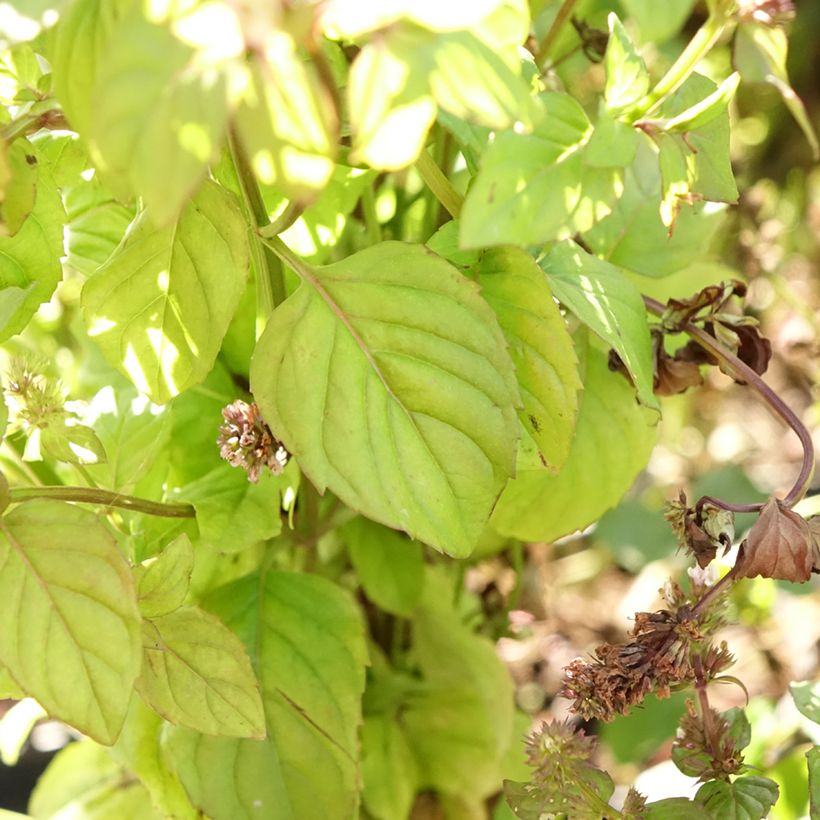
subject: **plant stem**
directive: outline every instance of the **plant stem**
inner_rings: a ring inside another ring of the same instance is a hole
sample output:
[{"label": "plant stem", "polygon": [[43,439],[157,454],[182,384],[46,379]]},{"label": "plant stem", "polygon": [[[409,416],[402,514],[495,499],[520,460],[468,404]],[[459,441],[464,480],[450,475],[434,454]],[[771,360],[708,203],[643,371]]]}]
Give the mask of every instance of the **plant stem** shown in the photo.
[{"label": "plant stem", "polygon": [[725,591],[735,580],[735,574],[737,570],[737,565],[735,565],[720,579],[711,587],[703,595],[695,604],[690,611],[690,618],[695,618],[717,597]]},{"label": "plant stem", "polygon": [[541,72],[543,72],[552,46],[565,22],[569,19],[578,0],[564,0],[552,24],[538,45],[535,55],[534,54],[536,64]]},{"label": "plant stem", "polygon": [[46,499],[98,504],[109,507],[116,507],[155,516],[177,518],[195,518],[195,508],[189,504],[174,504],[158,502],[132,496],[124,495],[104,489],[75,486],[42,486],[26,488],[14,488],[10,490],[10,502],[14,503],[37,499]]},{"label": "plant stem", "polygon": [[376,209],[376,197],[373,184],[365,186],[362,193],[361,203],[364,220],[367,232],[368,240],[371,245],[380,243],[382,240],[382,233]]},{"label": "plant stem", "polygon": [[698,697],[705,735],[714,760],[719,761],[721,757],[714,717],[708,700],[707,685],[703,672],[703,667],[701,657],[696,655],[693,659],[693,664],[696,681],[695,686]]},{"label": "plant stem", "polygon": [[263,237],[262,241],[282,262],[288,265],[302,278],[313,279],[313,274],[308,264],[306,263],[297,255],[277,236],[273,237]]},{"label": "plant stem", "polygon": [[634,106],[634,119],[644,117],[660,104],[662,100],[674,92],[688,79],[697,63],[706,56],[718,41],[731,21],[731,14],[726,11],[725,4],[717,3],[715,8],[675,62],[649,93]]},{"label": "plant stem", "polygon": [[228,134],[228,142],[248,218],[252,220],[254,229],[250,238],[250,249],[256,273],[258,323],[264,323],[275,307],[285,299],[284,281],[281,266],[275,256],[269,253],[258,237],[258,228],[269,225],[269,218],[248,158],[232,126]]},{"label": "plant stem", "polygon": [[[702,347],[721,360],[737,380],[747,383],[782,421],[796,433],[803,448],[803,458],[800,472],[794,484],[782,501],[785,506],[792,507],[805,495],[813,476],[815,461],[814,448],[811,435],[797,415],[783,401],[771,387],[765,383],[757,373],[714,338],[703,330],[688,321],[682,326],[682,330]],[[643,296],[648,311],[659,317],[663,316],[665,309],[663,305],[650,297]],[[715,503],[715,499],[710,499],[711,503]]]},{"label": "plant stem", "polygon": [[423,149],[414,165],[425,183],[445,209],[455,218],[459,216],[463,203],[463,198],[455,189],[433,159],[427,150]]},{"label": "plant stem", "polygon": [[289,202],[281,213],[274,221],[259,228],[259,234],[266,237],[276,236],[281,233],[294,224],[304,211],[303,207],[292,202]]}]

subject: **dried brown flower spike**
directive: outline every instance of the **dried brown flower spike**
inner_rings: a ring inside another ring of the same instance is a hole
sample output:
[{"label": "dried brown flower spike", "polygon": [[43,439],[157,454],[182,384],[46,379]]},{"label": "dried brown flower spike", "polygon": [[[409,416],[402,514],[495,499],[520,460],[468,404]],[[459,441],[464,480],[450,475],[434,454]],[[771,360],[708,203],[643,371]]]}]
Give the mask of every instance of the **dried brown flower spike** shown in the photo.
[{"label": "dried brown flower spike", "polygon": [[742,545],[738,561],[737,577],[750,577],[759,576],[796,582],[804,582],[809,579],[814,563],[814,551],[810,528],[804,519],[773,497],[766,504]]},{"label": "dried brown flower spike", "polygon": [[261,415],[258,407],[255,403],[249,404],[239,399],[223,408],[222,413],[225,421],[219,428],[218,444],[220,449],[220,456],[235,467],[240,467],[247,472],[249,481],[256,483],[264,466],[276,475],[281,474],[289,458],[289,453],[281,442],[276,439]]}]

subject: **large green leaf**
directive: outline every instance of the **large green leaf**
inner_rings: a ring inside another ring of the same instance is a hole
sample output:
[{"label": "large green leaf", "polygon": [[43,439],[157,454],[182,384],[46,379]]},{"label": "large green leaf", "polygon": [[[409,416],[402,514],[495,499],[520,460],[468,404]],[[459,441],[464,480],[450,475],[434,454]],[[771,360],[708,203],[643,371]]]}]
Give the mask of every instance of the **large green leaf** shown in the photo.
[{"label": "large green leaf", "polygon": [[23,330],[41,303],[49,299],[62,276],[60,258],[63,253],[63,226],[65,215],[59,192],[48,169],[39,159],[37,149],[29,143],[25,143],[27,156],[40,166],[37,176],[36,194],[31,208],[14,235],[0,237],[0,342]]},{"label": "large green leaf", "polygon": [[610,213],[623,188],[621,168],[599,167],[588,162],[584,149],[594,131],[581,105],[568,94],[551,92],[541,95],[542,109],[531,134],[521,134],[510,131],[498,133],[483,155],[480,170],[469,189],[461,216],[460,242],[463,247],[481,247],[502,244],[535,244],[568,237],[587,230]]},{"label": "large green leaf", "polygon": [[247,150],[254,170],[259,180],[268,185],[272,185],[295,202],[309,202],[327,182],[333,170],[338,127],[328,93],[320,83],[314,65],[303,61],[291,36],[286,31],[271,31],[264,55],[258,54],[252,65],[251,81],[238,112],[238,125],[241,139]]},{"label": "large green leaf", "polygon": [[186,730],[175,729],[168,733],[168,748],[173,764],[194,804],[216,820],[258,816],[260,808],[274,818],[305,820],[355,816],[358,799],[358,738],[366,656],[362,618],[348,595],[334,584],[317,576],[273,571],[261,580],[254,574],[218,590],[207,602],[252,648],[261,681],[269,738],[262,742],[205,737]]},{"label": "large green leaf", "polygon": [[359,580],[367,597],[385,611],[408,617],[419,601],[424,581],[424,559],[421,545],[408,539],[401,534],[360,517],[344,526],[341,533]]},{"label": "large green leaf", "polygon": [[348,505],[383,524],[401,529],[449,554],[462,557],[472,551],[500,490],[513,469],[517,428],[514,371],[499,327],[475,285],[439,257],[421,246],[386,241],[330,266],[313,268],[297,263],[303,281],[298,290],[275,310],[257,347],[251,367],[252,390],[266,420],[320,492],[328,487]]},{"label": "large green leaf", "polygon": [[156,228],[144,212],[133,224],[124,242],[83,288],[82,301],[88,330],[110,362],[122,370],[141,391],[160,404],[205,378],[212,367],[223,337],[245,287],[248,265],[247,232],[243,218],[230,195],[213,182],[206,182],[172,227]]},{"label": "large green leaf", "polygon": [[143,668],[136,685],[143,699],[169,722],[188,727],[207,734],[259,738],[265,736],[264,716],[257,683],[244,647],[236,635],[215,617],[196,607],[181,607],[171,612],[145,621],[143,627]]},{"label": "large green leaf", "polygon": [[0,659],[26,693],[36,698],[50,714],[71,724],[102,743],[112,743],[119,733],[140,663],[138,610],[130,570],[106,528],[91,513],[61,502],[32,501],[15,509],[0,522],[0,619],[5,627],[0,633]]},{"label": "large green leaf", "polygon": [[808,771],[809,792],[810,806],[810,816],[815,820],[820,814],[820,747],[815,746],[806,752]]},{"label": "large green leaf", "polygon": [[559,469],[567,458],[574,431],[578,405],[578,390],[580,386],[575,349],[564,320],[553,298],[544,275],[530,255],[518,248],[507,247],[486,252],[481,262],[479,280],[484,297],[493,309],[509,345],[523,402],[519,415],[521,422],[536,444],[545,463],[553,470]]},{"label": "large green leaf", "polygon": [[484,797],[499,789],[507,750],[511,741],[514,713],[512,680],[490,641],[476,635],[462,623],[452,605],[452,583],[444,573],[430,569],[426,574],[423,598],[413,621],[413,653],[425,681],[402,705],[397,717],[407,736],[418,766],[420,786],[457,796]]},{"label": "large green leaf", "polygon": [[557,476],[541,471],[520,471],[517,477],[509,482],[496,507],[491,524],[502,534],[524,540],[550,541],[584,527],[598,519],[604,512],[618,502],[648,461],[656,436],[656,429],[649,424],[647,414],[635,401],[633,388],[622,375],[609,371],[606,355],[591,346],[587,351],[586,367],[576,432],[567,461]]},{"label": "large green leaf", "polygon": [[418,154],[438,106],[457,117],[491,128],[505,128],[517,123],[531,125],[532,104],[528,86],[522,77],[518,60],[511,61],[472,30],[438,33],[412,26],[396,26],[365,47],[352,66],[348,94],[354,138],[355,157],[377,168],[395,169],[412,162]]},{"label": "large green leaf", "polygon": [[586,252],[572,241],[557,244],[542,262],[551,288],[558,299],[595,333],[616,350],[634,380],[639,400],[646,406],[658,409],[658,404],[653,392],[654,363],[646,310],[640,293],[635,286],[618,268]]},{"label": "large green leaf", "polygon": [[662,43],[674,36],[679,32],[692,10],[696,0],[668,0],[662,4],[654,0],[622,0],[622,4],[628,14],[630,20],[637,24],[642,42],[658,44]]},{"label": "large green leaf", "polygon": [[769,811],[778,798],[779,788],[775,782],[765,777],[745,776],[731,782],[716,780],[708,782],[701,786],[696,795],[696,801],[702,804],[709,817],[715,820],[760,820],[768,816]]}]

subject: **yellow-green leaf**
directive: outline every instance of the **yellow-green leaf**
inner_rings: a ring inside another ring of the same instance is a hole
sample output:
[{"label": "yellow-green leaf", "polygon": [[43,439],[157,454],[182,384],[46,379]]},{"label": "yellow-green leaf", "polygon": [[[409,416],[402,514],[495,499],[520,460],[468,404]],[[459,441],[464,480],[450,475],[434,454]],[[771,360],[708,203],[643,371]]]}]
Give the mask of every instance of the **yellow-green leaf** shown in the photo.
[{"label": "yellow-green leaf", "polygon": [[105,527],[91,513],[60,502],[32,501],[14,509],[0,524],[0,620],[5,626],[0,632],[0,662],[5,665],[22,689],[41,703],[48,712],[103,743],[113,743],[121,728],[140,663],[139,618],[131,571]]}]

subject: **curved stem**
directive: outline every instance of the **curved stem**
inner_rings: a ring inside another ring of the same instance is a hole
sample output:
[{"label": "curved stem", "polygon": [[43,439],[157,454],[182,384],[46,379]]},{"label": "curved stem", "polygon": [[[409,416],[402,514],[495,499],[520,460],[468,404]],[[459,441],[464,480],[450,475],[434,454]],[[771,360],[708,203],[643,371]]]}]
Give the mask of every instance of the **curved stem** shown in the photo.
[{"label": "curved stem", "polygon": [[425,183],[439,201],[455,219],[459,216],[463,203],[463,198],[455,189],[426,149],[422,150],[415,164],[416,169]]},{"label": "curved stem", "polygon": [[538,45],[535,56],[535,61],[540,71],[543,72],[552,46],[565,22],[569,19],[578,0],[564,0],[552,24]]},{"label": "curved stem", "polygon": [[26,488],[14,488],[10,490],[10,502],[14,503],[37,499],[46,499],[98,504],[109,507],[116,507],[155,516],[177,518],[195,518],[195,508],[189,504],[172,504],[157,502],[133,496],[124,495],[103,489],[77,486],[41,486]]},{"label": "curved stem", "polygon": [[[815,461],[814,445],[811,435],[803,423],[795,413],[757,373],[713,337],[700,328],[687,321],[681,329],[702,347],[721,360],[735,378],[748,384],[780,419],[796,433],[804,450],[800,472],[794,484],[782,501],[784,505],[791,507],[805,495],[813,476]],[[644,295],[643,299],[648,311],[659,317],[664,315],[665,307],[656,300]]]},{"label": "curved stem", "polygon": [[729,511],[739,513],[750,513],[759,512],[765,506],[761,503],[752,503],[746,504],[729,502],[712,496],[703,496],[696,502],[696,508],[699,512],[704,505],[708,504],[715,507]]}]

